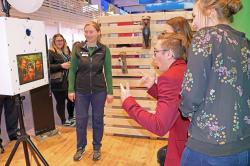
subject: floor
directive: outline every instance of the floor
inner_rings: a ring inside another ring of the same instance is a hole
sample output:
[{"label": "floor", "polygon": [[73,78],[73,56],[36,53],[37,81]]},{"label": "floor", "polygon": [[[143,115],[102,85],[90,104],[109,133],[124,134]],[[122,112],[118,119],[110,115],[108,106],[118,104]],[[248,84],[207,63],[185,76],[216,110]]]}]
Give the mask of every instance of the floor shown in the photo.
[{"label": "floor", "polygon": [[[31,108],[30,101],[30,97],[29,93],[24,93],[25,99],[23,103],[24,111],[24,120],[26,128],[27,133],[32,136],[32,140],[49,164],[50,165],[61,166],[76,165],[91,166],[97,165],[106,166],[104,165],[113,166],[153,166],[157,166],[156,154],[159,148],[160,148],[166,144],[166,140],[160,140],[140,138],[130,137],[124,137],[108,135],[104,135],[103,142],[102,152],[102,156],[101,160],[96,162],[92,161],[92,152],[91,141],[89,141],[86,152],[82,160],[78,162],[74,162],[72,158],[76,149],[75,147],[76,145],[75,128],[71,127],[64,127],[60,125],[60,121],[58,115],[54,112],[55,121],[59,134],[49,137],[41,139],[40,137],[35,137],[33,129],[33,121]],[[5,121],[3,117],[2,124],[2,137],[4,141],[3,143],[5,147],[5,153],[0,155],[0,166],[5,163],[16,141],[9,142],[8,139],[5,127]],[[21,166],[25,165],[25,161],[22,146],[19,146],[18,150],[11,164],[15,166]],[[88,129],[88,140],[92,140],[92,134],[91,129]],[[37,165],[33,157],[31,157],[31,165]]]}]

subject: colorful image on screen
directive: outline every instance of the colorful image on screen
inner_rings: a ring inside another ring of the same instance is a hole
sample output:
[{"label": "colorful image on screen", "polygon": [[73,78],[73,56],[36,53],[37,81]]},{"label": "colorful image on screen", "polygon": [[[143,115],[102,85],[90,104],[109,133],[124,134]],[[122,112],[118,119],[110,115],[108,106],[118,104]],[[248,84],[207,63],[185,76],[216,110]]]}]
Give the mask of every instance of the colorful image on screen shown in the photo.
[{"label": "colorful image on screen", "polygon": [[21,54],[16,56],[17,58],[17,62],[19,78],[20,85],[34,81],[45,78],[44,77],[44,72],[43,65],[42,52],[38,52],[40,53]]}]

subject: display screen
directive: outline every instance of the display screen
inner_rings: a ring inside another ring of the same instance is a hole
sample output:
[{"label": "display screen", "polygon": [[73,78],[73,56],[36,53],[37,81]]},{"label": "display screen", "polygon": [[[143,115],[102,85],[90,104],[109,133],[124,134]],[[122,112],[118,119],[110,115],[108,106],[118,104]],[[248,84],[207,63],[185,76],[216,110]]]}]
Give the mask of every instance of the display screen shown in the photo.
[{"label": "display screen", "polygon": [[20,85],[38,80],[44,78],[44,74],[43,63],[42,52],[38,52],[40,53],[36,53],[22,54],[16,56],[17,59],[18,71]]}]

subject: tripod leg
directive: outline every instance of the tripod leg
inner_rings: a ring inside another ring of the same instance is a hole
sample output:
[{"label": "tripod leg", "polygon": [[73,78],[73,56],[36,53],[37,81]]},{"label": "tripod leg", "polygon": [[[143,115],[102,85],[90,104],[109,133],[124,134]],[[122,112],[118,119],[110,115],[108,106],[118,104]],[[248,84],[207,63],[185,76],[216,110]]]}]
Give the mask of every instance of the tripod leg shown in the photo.
[{"label": "tripod leg", "polygon": [[30,166],[29,154],[28,153],[27,143],[24,141],[23,140],[23,145],[24,155],[25,153],[26,166]]},{"label": "tripod leg", "polygon": [[[18,114],[18,116],[20,127],[21,136],[18,139],[7,161],[5,165],[8,166],[10,165],[11,161],[12,160],[15,153],[21,141],[22,143],[23,141],[23,147],[25,156],[26,164],[28,166],[30,166],[29,154],[28,153],[28,148],[27,144],[29,145],[31,153],[34,154],[35,151],[35,153],[40,159],[45,166],[49,166],[49,165],[40,153],[33,143],[30,139],[26,132],[23,119],[23,105],[22,101],[24,98],[25,97],[21,97],[20,94],[16,95],[16,100],[15,100],[17,108]],[[38,164],[37,159],[37,158],[35,158],[35,159]]]},{"label": "tripod leg", "polygon": [[38,159],[36,155],[32,149],[30,145],[28,147],[30,151],[32,156],[33,156],[35,161],[37,165],[37,166],[41,166],[41,164],[40,164]]},{"label": "tripod leg", "polygon": [[28,142],[31,148],[32,149],[33,149],[36,154],[40,159],[45,166],[49,166],[49,165],[43,157],[36,147],[30,139],[31,138],[27,138],[27,142]]},{"label": "tripod leg", "polygon": [[20,142],[21,141],[17,140],[11,153],[10,156],[9,156],[7,161],[5,165],[7,166],[10,165],[11,162],[13,157],[14,157],[16,151],[20,143]]}]

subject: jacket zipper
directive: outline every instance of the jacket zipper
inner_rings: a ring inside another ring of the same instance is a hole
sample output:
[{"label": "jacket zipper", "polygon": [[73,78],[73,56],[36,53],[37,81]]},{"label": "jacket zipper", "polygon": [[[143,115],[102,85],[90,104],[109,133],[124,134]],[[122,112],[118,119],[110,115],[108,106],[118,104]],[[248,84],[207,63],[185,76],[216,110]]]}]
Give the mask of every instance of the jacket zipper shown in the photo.
[{"label": "jacket zipper", "polygon": [[92,93],[92,57],[90,57],[90,85],[91,95]]}]

